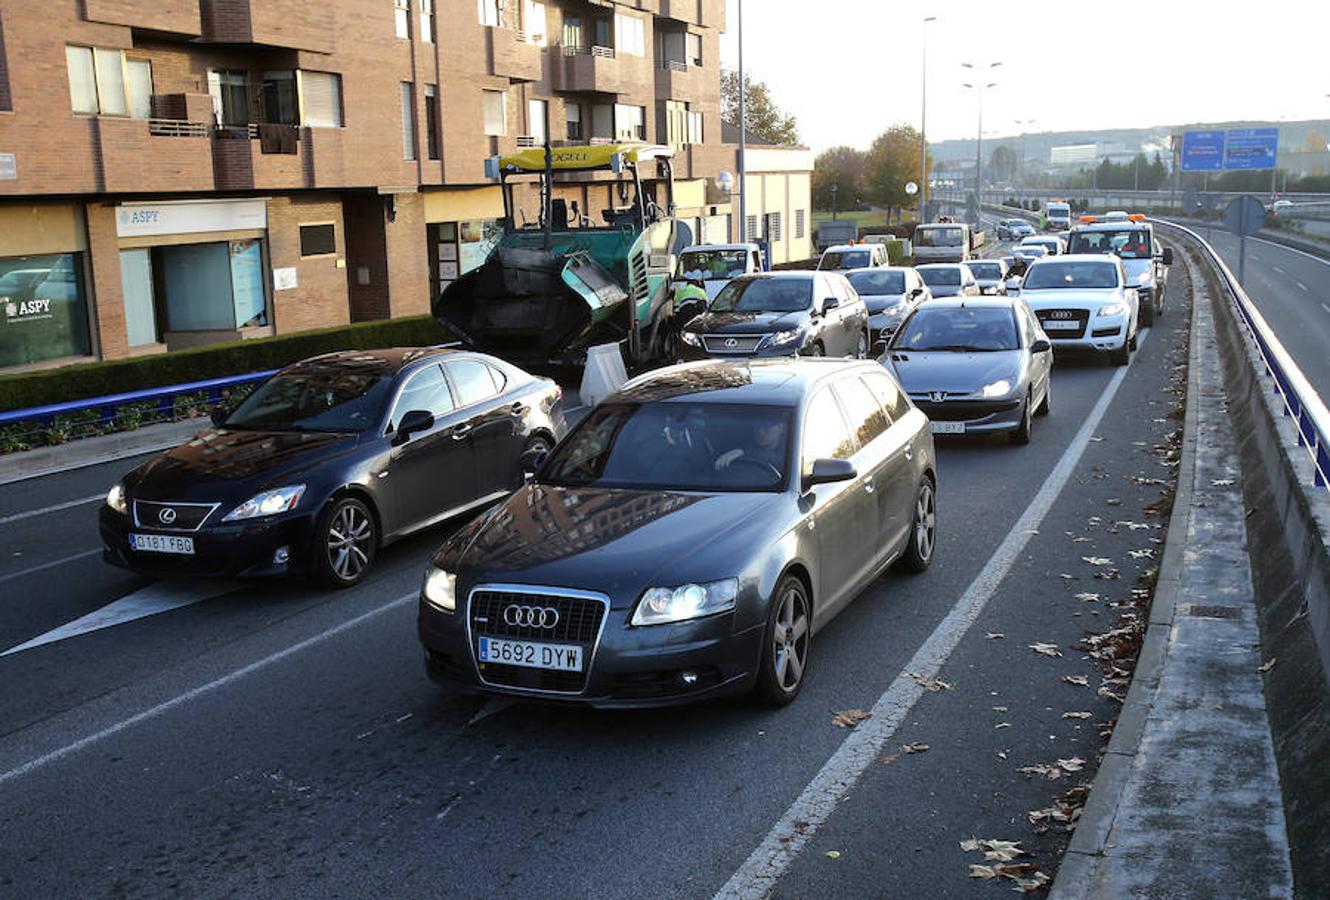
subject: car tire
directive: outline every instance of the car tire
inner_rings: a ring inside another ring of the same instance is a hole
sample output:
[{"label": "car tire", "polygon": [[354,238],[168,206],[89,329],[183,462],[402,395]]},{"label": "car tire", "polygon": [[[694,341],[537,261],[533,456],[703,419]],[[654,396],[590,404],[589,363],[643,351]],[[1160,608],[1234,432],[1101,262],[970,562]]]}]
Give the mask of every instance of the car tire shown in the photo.
[{"label": "car tire", "polygon": [[806,586],[797,576],[786,575],[777,584],[772,596],[754,693],[755,698],[768,705],[785,706],[798,696],[806,675],[811,647],[812,631],[811,607]]},{"label": "car tire", "polygon": [[353,496],[340,496],[327,503],[316,519],[311,550],[312,572],[315,578],[326,586],[337,588],[351,587],[362,581],[374,562],[378,544],[377,524],[373,514],[365,503]]},{"label": "car tire", "polygon": [[1153,298],[1141,308],[1141,319],[1140,324],[1147,327],[1153,324],[1155,313],[1155,306]]},{"label": "car tire", "polygon": [[930,566],[936,546],[936,487],[931,477],[925,475],[917,491],[906,548],[896,565],[899,570],[914,573],[921,573]]},{"label": "car tire", "polygon": [[1130,350],[1134,352],[1138,349],[1139,325],[1138,321],[1135,328],[1131,330],[1129,340]]},{"label": "car tire", "polygon": [[[541,450],[548,454],[554,444],[546,435],[536,434],[525,443],[521,456],[525,456],[535,450]],[[514,479],[513,491],[519,489],[526,484],[526,478],[519,458]]]},{"label": "car tire", "polygon": [[1051,375],[1048,381],[1043,398],[1041,402],[1035,411],[1035,415],[1040,417],[1047,416],[1051,410]]},{"label": "car tire", "polygon": [[1033,410],[1032,409],[1032,394],[1027,392],[1027,396],[1022,404],[1022,413],[1020,423],[1016,428],[1009,432],[1010,443],[1018,445],[1028,445],[1031,439]]},{"label": "car tire", "polygon": [[1117,350],[1112,351],[1109,356],[1110,364],[1118,366],[1125,366],[1129,364],[1130,360],[1130,340],[1124,340],[1122,347]]}]

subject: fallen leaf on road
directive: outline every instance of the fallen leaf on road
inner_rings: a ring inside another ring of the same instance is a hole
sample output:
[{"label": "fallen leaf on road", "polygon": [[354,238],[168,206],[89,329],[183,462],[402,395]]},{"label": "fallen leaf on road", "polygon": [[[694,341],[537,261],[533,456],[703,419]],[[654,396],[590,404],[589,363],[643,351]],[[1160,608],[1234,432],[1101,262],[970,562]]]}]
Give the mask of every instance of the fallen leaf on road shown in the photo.
[{"label": "fallen leaf on road", "polygon": [[1057,766],[1042,764],[1020,767],[1018,771],[1025,774],[1031,774],[1042,775],[1046,777],[1050,780],[1056,780],[1063,776],[1063,770]]},{"label": "fallen leaf on road", "polygon": [[1012,725],[1008,722],[1002,722],[995,725],[995,730],[999,729],[1008,728]]},{"label": "fallen leaf on road", "polygon": [[1088,564],[1094,566],[1102,566],[1111,564],[1113,560],[1101,557],[1089,556],[1080,558]]},{"label": "fallen leaf on road", "polygon": [[1224,487],[1233,485],[1235,483],[1233,479],[1216,479],[1211,482],[1212,486],[1219,487]]},{"label": "fallen leaf on road", "polygon": [[899,758],[899,753],[895,754],[891,754],[883,757],[880,761],[883,765],[888,765],[894,762]]},{"label": "fallen leaf on road", "polygon": [[1075,595],[1076,599],[1086,602],[1094,602],[1100,600],[1102,596],[1098,593],[1090,592],[1082,592]]},{"label": "fallen leaf on road", "polygon": [[1116,580],[1120,578],[1120,571],[1115,568],[1107,568],[1099,570],[1094,573],[1094,578],[1101,580]]},{"label": "fallen leaf on road", "polygon": [[838,859],[841,855],[840,851],[832,850],[828,850],[825,854],[828,858],[833,859]]},{"label": "fallen leaf on road", "polygon": [[1087,542],[1091,542],[1090,538],[1082,536],[1077,536],[1072,538],[1074,543]]},{"label": "fallen leaf on road", "polygon": [[1061,680],[1066,683],[1079,686],[1088,686],[1088,677],[1081,675],[1062,675]]},{"label": "fallen leaf on road", "polygon": [[951,689],[952,685],[946,682],[936,679],[928,679],[916,672],[906,672],[905,674],[930,691],[935,692]]},{"label": "fallen leaf on road", "polygon": [[1083,711],[1067,711],[1062,714],[1062,718],[1073,719],[1087,719],[1091,717],[1091,713]]},{"label": "fallen leaf on road", "polygon": [[1146,558],[1153,558],[1156,552],[1152,549],[1146,548],[1144,549],[1140,549],[1130,550],[1129,552],[1132,557],[1137,559]]},{"label": "fallen leaf on road", "polygon": [[1060,573],[1060,578],[1067,580],[1075,580],[1076,576],[1066,573]]},{"label": "fallen leaf on road", "polygon": [[1271,671],[1277,665],[1277,657],[1272,657],[1272,658],[1260,666],[1259,666],[1258,670],[1263,673]]},{"label": "fallen leaf on road", "polygon": [[1006,751],[1000,751],[996,754],[999,758],[1004,760],[1008,758]]},{"label": "fallen leaf on road", "polygon": [[986,635],[986,639],[992,640],[997,639],[1001,639],[1005,637],[1005,634],[999,633],[988,632]]},{"label": "fallen leaf on road", "polygon": [[901,749],[903,753],[910,754],[919,753],[928,751],[930,748],[928,744],[916,741],[908,744],[902,745]]},{"label": "fallen leaf on road", "polygon": [[1106,439],[1101,436],[1094,436],[1089,439],[1092,442],[1102,442]]},{"label": "fallen leaf on road", "polygon": [[1004,713],[1008,711],[1008,706],[995,706],[991,709],[996,712],[1002,712]]},{"label": "fallen leaf on road", "polygon": [[1058,765],[1065,771],[1069,773],[1077,772],[1082,770],[1086,761],[1078,757],[1074,757],[1069,759],[1058,759]]},{"label": "fallen leaf on road", "polygon": [[852,709],[838,712],[833,716],[832,723],[835,727],[844,728],[852,728],[861,721],[871,717],[871,713],[861,709]]},{"label": "fallen leaf on road", "polygon": [[960,846],[963,851],[972,852],[981,849],[982,843],[978,838],[971,838],[960,842]]},{"label": "fallen leaf on road", "polygon": [[970,864],[970,877],[974,878],[991,879],[997,877],[997,872],[993,867],[979,864]]},{"label": "fallen leaf on road", "polygon": [[1102,686],[1098,690],[1098,696],[1114,700],[1119,703],[1125,703],[1124,697]]},{"label": "fallen leaf on road", "polygon": [[1046,643],[1034,643],[1026,646],[1038,653],[1052,657],[1061,657],[1062,655],[1056,644]]},{"label": "fallen leaf on road", "polygon": [[1041,889],[1049,883],[1049,877],[1041,871],[1037,871],[1029,878],[1015,878],[1016,890],[1026,893],[1032,893]]},{"label": "fallen leaf on road", "polygon": [[1106,505],[1113,506],[1117,506],[1121,505],[1121,500],[1116,498],[1110,498],[1105,500]]}]

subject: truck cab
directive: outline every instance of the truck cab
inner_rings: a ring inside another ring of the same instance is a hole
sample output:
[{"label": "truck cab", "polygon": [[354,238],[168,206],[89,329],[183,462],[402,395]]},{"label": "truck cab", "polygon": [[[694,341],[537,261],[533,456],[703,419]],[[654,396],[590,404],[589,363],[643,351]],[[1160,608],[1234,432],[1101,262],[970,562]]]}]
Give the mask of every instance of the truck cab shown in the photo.
[{"label": "truck cab", "polygon": [[1070,233],[1067,252],[1078,254],[1110,254],[1118,256],[1122,261],[1128,285],[1136,290],[1139,298],[1141,324],[1150,325],[1163,311],[1169,266],[1172,262],[1172,249],[1161,247],[1144,215],[1123,213],[1120,217],[1110,214],[1104,217],[1082,216]]},{"label": "truck cab", "polygon": [[964,262],[972,257],[973,236],[969,224],[949,221],[944,222],[924,223],[916,226],[912,243],[913,257],[916,264],[939,262]]},{"label": "truck cab", "polygon": [[1071,212],[1070,205],[1063,201],[1049,201],[1045,208],[1043,225],[1045,231],[1061,231],[1069,229],[1071,225]]}]

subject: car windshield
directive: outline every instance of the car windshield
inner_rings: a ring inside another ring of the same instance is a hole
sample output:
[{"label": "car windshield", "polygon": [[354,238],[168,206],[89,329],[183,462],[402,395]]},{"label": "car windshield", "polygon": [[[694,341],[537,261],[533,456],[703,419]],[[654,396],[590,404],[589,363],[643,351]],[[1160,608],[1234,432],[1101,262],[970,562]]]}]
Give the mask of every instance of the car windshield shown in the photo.
[{"label": "car windshield", "polygon": [[359,432],[376,425],[380,421],[392,387],[392,379],[387,373],[357,371],[335,365],[300,365],[278,373],[259,387],[226,418],[224,427],[243,430]]},{"label": "car windshield", "polygon": [[916,245],[928,247],[947,247],[960,246],[963,242],[963,229],[955,226],[938,228],[930,227],[921,227],[916,229],[914,241]]},{"label": "car windshield", "polygon": [[1035,259],[1041,258],[1047,255],[1047,248],[1035,245],[1024,245],[1015,249],[1014,252],[1018,258]]},{"label": "car windshield", "polygon": [[631,489],[760,492],[783,490],[788,469],[791,411],[788,407],[673,401],[636,404],[611,402],[597,406],[553,452],[537,475],[538,482],[557,486]]},{"label": "car windshield", "polygon": [[926,304],[916,311],[901,328],[893,345],[894,350],[972,352],[994,352],[1018,349],[1017,329],[1012,309],[997,307],[936,307]]},{"label": "car windshield", "polygon": [[1023,282],[1023,289],[1100,288],[1113,288],[1119,285],[1117,265],[1113,263],[1088,261],[1070,262],[1050,261],[1032,265]]},{"label": "car windshield", "polygon": [[1047,216],[1050,218],[1068,218],[1070,215],[1070,209],[1066,206],[1060,206],[1050,205],[1047,210]]},{"label": "car windshield", "polygon": [[940,286],[959,286],[961,282],[960,268],[948,267],[946,268],[920,268],[918,271],[924,282],[931,287]]},{"label": "car windshield", "polygon": [[851,284],[860,295],[867,295],[902,294],[905,290],[904,274],[898,271],[882,270],[852,273],[847,276]]},{"label": "car windshield", "polygon": [[803,278],[755,278],[733,281],[726,285],[711,303],[710,310],[716,312],[792,312],[807,309],[811,306],[813,277]]},{"label": "car windshield", "polygon": [[824,254],[818,268],[824,270],[839,270],[864,267],[870,266],[871,259],[869,251],[857,250],[855,251],[829,251]]},{"label": "car windshield", "polygon": [[1002,276],[1001,266],[997,263],[991,262],[970,262],[969,266],[976,278],[990,280],[1000,279]]},{"label": "car windshield", "polygon": [[1092,231],[1073,233],[1070,240],[1069,253],[1103,254],[1115,254],[1123,258],[1136,259],[1150,258],[1152,254],[1150,237],[1145,230],[1137,228],[1112,231]]},{"label": "car windshield", "polygon": [[679,265],[679,275],[683,278],[693,280],[730,279],[743,274],[747,271],[748,250],[740,249],[689,251],[681,255]]}]

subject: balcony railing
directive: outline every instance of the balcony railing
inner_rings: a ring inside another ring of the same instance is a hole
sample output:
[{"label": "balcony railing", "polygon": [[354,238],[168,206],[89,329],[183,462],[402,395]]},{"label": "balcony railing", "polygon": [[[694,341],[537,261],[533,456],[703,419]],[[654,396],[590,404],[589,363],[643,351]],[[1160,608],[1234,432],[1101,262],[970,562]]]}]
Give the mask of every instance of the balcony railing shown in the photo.
[{"label": "balcony railing", "polygon": [[688,64],[683,61],[668,59],[659,59],[658,64],[661,69],[677,72],[687,72],[688,68]]},{"label": "balcony railing", "polygon": [[208,123],[176,119],[150,118],[148,122],[148,130],[150,135],[158,136],[196,138],[209,136],[210,127]]},{"label": "balcony railing", "polygon": [[538,137],[530,135],[520,135],[516,137],[516,146],[520,149],[537,147],[541,145],[541,141]]},{"label": "balcony railing", "polygon": [[610,59],[616,59],[616,54],[614,48],[599,45],[585,46],[576,46],[566,45],[562,47],[564,56],[575,56],[588,55],[601,58]]}]

